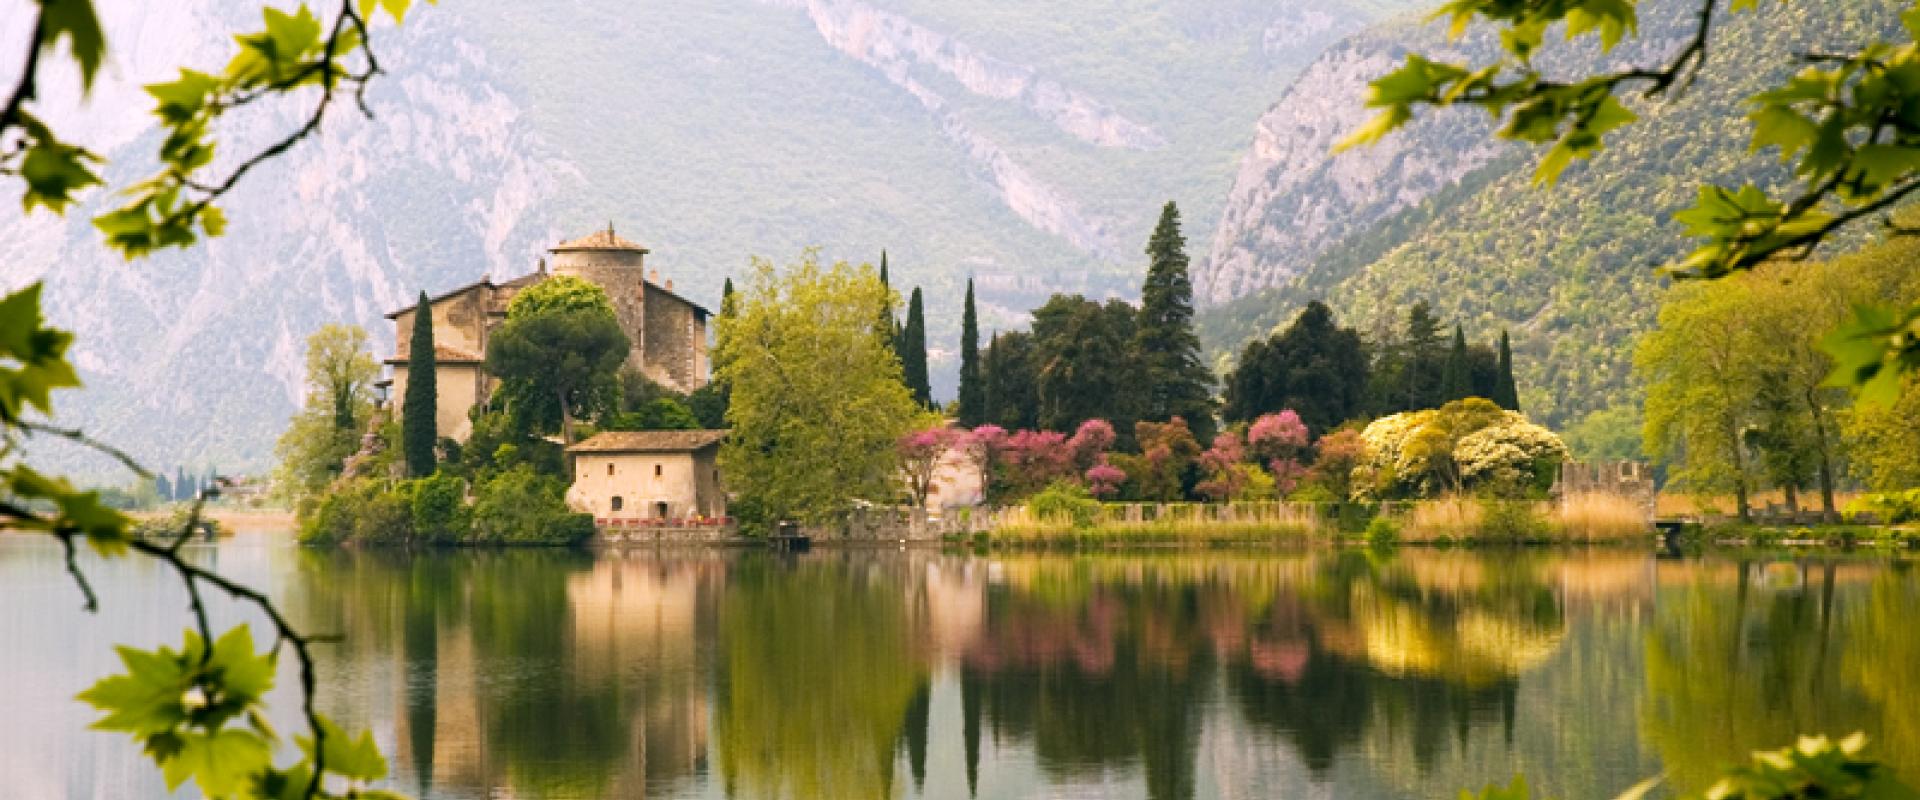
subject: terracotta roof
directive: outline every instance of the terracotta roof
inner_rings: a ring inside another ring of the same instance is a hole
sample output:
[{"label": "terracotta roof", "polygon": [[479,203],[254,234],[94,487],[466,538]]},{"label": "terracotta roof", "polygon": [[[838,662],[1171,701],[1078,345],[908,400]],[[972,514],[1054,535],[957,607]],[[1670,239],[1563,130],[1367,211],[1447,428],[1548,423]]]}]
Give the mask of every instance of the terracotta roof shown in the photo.
[{"label": "terracotta roof", "polygon": [[[436,345],[434,349],[435,353],[435,360],[437,364],[449,364],[482,363],[485,359],[473,353],[446,345]],[[409,359],[405,357],[388,358],[385,363],[391,365],[403,365],[408,363]]]},{"label": "terracotta roof", "polygon": [[691,452],[719,444],[729,432],[722,430],[661,430],[657,431],[620,431],[600,433],[569,448],[567,452],[604,452],[609,453],[632,452]]},{"label": "terracotta roof", "polygon": [[552,248],[550,252],[561,252],[575,250],[635,250],[648,253],[647,248],[635,242],[616,236],[610,223],[608,228],[596,231],[580,238],[564,241]]}]

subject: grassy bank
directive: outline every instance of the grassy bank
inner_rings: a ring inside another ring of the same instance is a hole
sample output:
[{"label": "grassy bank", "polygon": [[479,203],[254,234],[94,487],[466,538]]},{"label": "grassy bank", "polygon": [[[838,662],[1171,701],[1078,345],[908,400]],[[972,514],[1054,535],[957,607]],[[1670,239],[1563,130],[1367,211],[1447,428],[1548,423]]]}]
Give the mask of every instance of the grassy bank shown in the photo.
[{"label": "grassy bank", "polygon": [[971,537],[974,542],[1017,547],[1063,545],[1087,546],[1334,543],[1359,540],[1375,544],[1418,543],[1647,543],[1655,536],[1644,508],[1629,499],[1605,495],[1582,495],[1558,501],[1522,501],[1459,497],[1389,503],[1308,503],[1272,502],[1216,503],[1103,503],[1086,499],[1037,496],[1032,503],[987,513],[983,531]]}]

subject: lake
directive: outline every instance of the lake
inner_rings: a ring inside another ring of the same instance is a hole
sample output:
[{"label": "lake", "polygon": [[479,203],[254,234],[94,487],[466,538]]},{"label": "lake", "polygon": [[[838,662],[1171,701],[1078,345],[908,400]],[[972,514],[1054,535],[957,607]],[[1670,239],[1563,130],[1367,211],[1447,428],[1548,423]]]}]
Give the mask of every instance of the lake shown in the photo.
[{"label": "lake", "polygon": [[[1195,552],[985,556],[917,550],[822,550],[796,557],[763,552],[331,552],[297,549],[281,534],[246,534],[218,545],[196,545],[192,557],[272,593],[308,630],[345,636],[320,648],[324,710],[351,725],[370,727],[391,762],[394,787],[429,798],[1435,798],[1520,773],[1554,797],[1606,797],[1660,770],[1695,788],[1753,747],[1782,745],[1802,731],[1869,732],[1880,757],[1920,779],[1920,569],[1890,558],[1721,556],[1670,561],[1627,550]],[[175,579],[150,563],[86,561],[104,608],[88,616],[51,543],[9,535],[0,551],[0,798],[167,798],[164,786],[130,739],[84,730],[94,714],[71,696],[118,666],[110,645],[176,643],[189,618]],[[282,732],[296,730],[290,670],[273,696]],[[213,609],[227,625],[246,617],[224,603]]]}]

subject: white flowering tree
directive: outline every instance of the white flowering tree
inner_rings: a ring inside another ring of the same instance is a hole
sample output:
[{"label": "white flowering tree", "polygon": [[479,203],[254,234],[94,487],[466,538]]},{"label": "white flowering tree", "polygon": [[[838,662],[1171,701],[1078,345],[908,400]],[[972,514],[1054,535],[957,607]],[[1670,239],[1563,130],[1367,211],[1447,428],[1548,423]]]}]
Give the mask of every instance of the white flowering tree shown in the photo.
[{"label": "white flowering tree", "polygon": [[1504,410],[1481,398],[1468,398],[1433,409],[1394,414],[1374,421],[1360,434],[1365,450],[1353,475],[1353,495],[1358,498],[1428,497],[1446,493],[1478,492],[1505,496],[1523,496],[1545,492],[1570,454],[1561,438],[1517,412]]}]

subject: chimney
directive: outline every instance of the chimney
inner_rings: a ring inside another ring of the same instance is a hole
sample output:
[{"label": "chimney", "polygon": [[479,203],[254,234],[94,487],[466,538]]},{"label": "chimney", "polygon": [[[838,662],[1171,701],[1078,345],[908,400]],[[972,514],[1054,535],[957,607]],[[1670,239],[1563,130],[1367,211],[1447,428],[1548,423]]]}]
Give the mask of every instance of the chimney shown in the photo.
[{"label": "chimney", "polygon": [[660,275],[657,269],[650,271],[647,280],[650,282],[657,284],[660,282]]},{"label": "chimney", "polygon": [[673,281],[671,279],[667,279],[664,284],[664,288],[668,291],[672,291],[674,287]]}]

